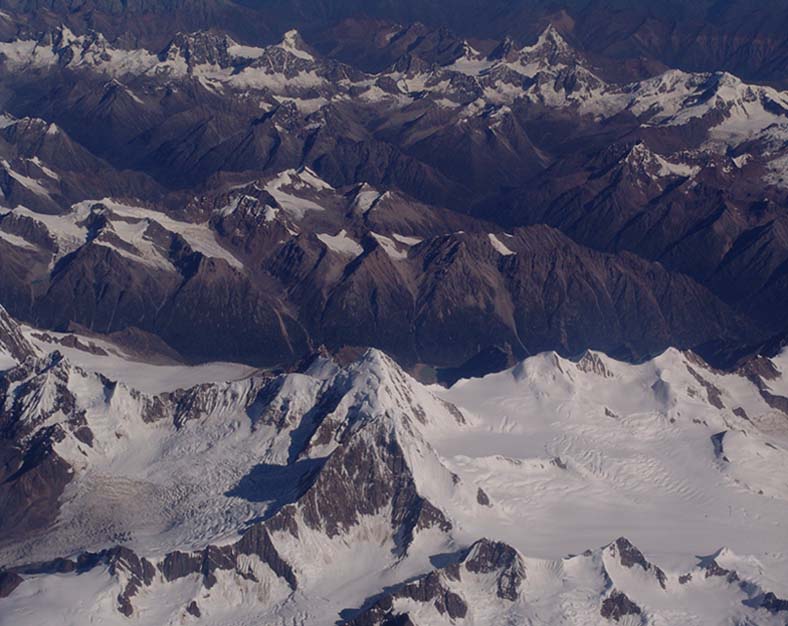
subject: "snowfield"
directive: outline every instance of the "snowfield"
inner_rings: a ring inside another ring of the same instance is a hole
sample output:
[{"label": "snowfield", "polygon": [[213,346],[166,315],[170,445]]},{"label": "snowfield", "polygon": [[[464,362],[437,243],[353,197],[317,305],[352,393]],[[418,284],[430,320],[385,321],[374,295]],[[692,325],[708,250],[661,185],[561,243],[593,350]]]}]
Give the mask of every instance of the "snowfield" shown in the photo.
[{"label": "snowfield", "polygon": [[[383,618],[407,613],[414,624],[719,624],[781,624],[779,599],[788,596],[786,545],[788,510],[788,418],[774,399],[786,391],[788,352],[737,373],[715,372],[692,354],[671,349],[649,362],[634,366],[591,351],[576,361],[549,352],[526,359],[510,370],[457,383],[449,389],[419,385],[382,353],[372,350],[347,368],[321,356],[302,372],[274,375],[228,366],[180,367],[166,385],[162,367],[125,360],[121,351],[102,357],[63,347],[68,358],[44,373],[43,391],[28,401],[27,420],[47,413],[47,425],[66,419],[57,404],[62,384],[83,408],[93,439],[90,445],[68,433],[54,448],[70,464],[74,476],[62,493],[57,521],[46,530],[2,547],[2,561],[22,572],[22,583],[1,603],[0,624],[181,624],[198,619],[188,608],[193,600],[206,624],[260,624],[386,623]],[[172,551],[227,550],[261,523],[298,584],[288,587],[267,557],[237,555],[234,570],[218,569],[210,586],[200,574],[167,578]],[[132,595],[130,617],[114,606],[134,575],[130,557],[71,572],[47,573],[23,565],[117,546],[127,546],[157,572]],[[402,509],[401,495],[370,510],[365,500],[399,482],[420,499]],[[418,502],[430,503],[423,521],[413,527],[401,516]],[[151,419],[149,398],[161,399],[164,418]],[[52,347],[25,330],[40,354]],[[93,371],[125,382],[111,387]],[[178,393],[174,381],[198,386]],[[357,500],[361,479],[370,495]],[[439,588],[442,602],[428,600]]]},{"label": "snowfield", "polygon": [[[433,442],[451,469],[482,487],[498,505],[496,520],[465,520],[471,534],[491,534],[514,545],[525,554],[556,559],[609,541],[612,534],[625,536],[658,562],[669,567],[686,568],[694,564],[696,555],[711,554],[724,546],[738,553],[757,553],[786,567],[785,554],[780,545],[787,533],[788,482],[785,449],[787,431],[784,416],[768,405],[749,381],[737,375],[722,375],[705,368],[673,348],[647,363],[638,366],[617,362],[599,353],[590,353],[577,364],[550,352],[529,359],[510,370],[480,379],[460,381],[449,390],[433,389],[442,397],[471,412],[477,419],[475,426]],[[718,393],[722,409],[715,408],[708,399]],[[712,439],[723,433],[720,453]],[[745,411],[747,418],[733,413],[736,409]]]}]

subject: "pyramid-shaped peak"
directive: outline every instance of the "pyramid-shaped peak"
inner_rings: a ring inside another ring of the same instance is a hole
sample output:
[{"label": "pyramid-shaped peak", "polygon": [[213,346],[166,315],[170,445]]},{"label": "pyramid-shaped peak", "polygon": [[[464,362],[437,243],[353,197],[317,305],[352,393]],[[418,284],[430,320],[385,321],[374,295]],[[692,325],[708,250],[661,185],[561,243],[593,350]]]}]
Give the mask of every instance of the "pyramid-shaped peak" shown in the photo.
[{"label": "pyramid-shaped peak", "polygon": [[700,171],[700,167],[684,163],[670,161],[654,152],[642,142],[638,141],[628,150],[622,162],[630,168],[657,178],[672,177],[682,177],[689,178],[695,175]]},{"label": "pyramid-shaped peak", "polygon": [[565,38],[554,25],[549,24],[540,35],[536,43],[527,49],[532,51],[559,52],[568,52],[572,50]]},{"label": "pyramid-shaped peak", "polygon": [[648,561],[641,551],[625,537],[621,536],[605,548],[612,558],[625,568],[629,569],[635,567],[641,568],[645,572],[651,574],[662,589],[666,588],[667,577],[662,569]]},{"label": "pyramid-shaped peak", "polygon": [[539,40],[542,41],[549,41],[561,43],[561,42],[566,43],[564,37],[560,32],[552,23],[548,23],[547,25],[540,35]]},{"label": "pyramid-shaped peak", "polygon": [[466,40],[462,40],[461,46],[462,54],[465,58],[472,59],[480,58],[483,54],[475,48]]},{"label": "pyramid-shaped peak", "polygon": [[521,558],[516,549],[503,542],[489,539],[485,537],[474,542],[468,550],[467,554],[464,561],[469,570],[484,573],[495,570],[516,565],[523,567]]},{"label": "pyramid-shaped peak", "polygon": [[314,60],[314,58],[310,52],[308,47],[298,30],[292,29],[283,34],[282,38],[278,46],[282,49],[299,58],[306,60]]},{"label": "pyramid-shaped peak", "polygon": [[374,348],[369,348],[338,375],[334,387],[344,395],[339,408],[353,418],[350,423],[375,421],[397,429],[404,426],[408,431],[412,428],[451,427],[466,423],[466,416],[453,405],[440,399],[408,374],[392,359],[383,352]]},{"label": "pyramid-shaped peak", "polygon": [[510,36],[506,36],[490,53],[488,59],[493,60],[504,59],[513,53],[517,51],[517,46],[515,41]]},{"label": "pyramid-shaped peak", "polygon": [[564,36],[550,24],[540,35],[536,42],[519,50],[514,50],[507,56],[507,60],[511,61],[516,59],[525,65],[538,67],[544,70],[550,69],[555,70],[565,67],[579,67],[585,69],[587,73],[594,75],[586,66],[584,57],[568,43]]},{"label": "pyramid-shaped peak", "polygon": [[508,601],[514,601],[519,597],[521,587],[527,576],[524,562],[517,550],[505,543],[484,538],[474,543],[469,550],[464,561],[465,568],[473,574],[494,575],[497,579],[497,596]]},{"label": "pyramid-shaped peak", "polygon": [[[62,48],[68,46],[74,42],[78,42],[81,38],[74,33],[69,27],[64,24],[62,24],[53,29],[52,31],[44,36],[47,39],[51,39],[52,47],[55,48]],[[97,36],[103,39],[103,35],[99,35]]]},{"label": "pyramid-shaped peak", "polygon": [[611,553],[618,556],[623,566],[630,567],[635,565],[639,565],[647,570],[650,565],[640,550],[629,540],[626,537],[622,536],[607,546]]}]

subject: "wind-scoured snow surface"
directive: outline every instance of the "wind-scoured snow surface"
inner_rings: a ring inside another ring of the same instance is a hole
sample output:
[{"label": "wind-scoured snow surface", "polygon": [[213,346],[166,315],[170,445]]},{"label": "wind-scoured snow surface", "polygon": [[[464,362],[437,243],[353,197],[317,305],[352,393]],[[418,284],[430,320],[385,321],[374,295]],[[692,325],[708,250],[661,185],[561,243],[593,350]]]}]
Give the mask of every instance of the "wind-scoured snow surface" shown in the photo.
[{"label": "wind-scoured snow surface", "polygon": [[[785,516],[788,503],[788,480],[779,474],[787,469],[785,456],[786,416],[768,405],[748,379],[735,375],[715,373],[673,349],[642,365],[623,364],[598,353],[589,353],[578,364],[548,352],[528,359],[511,370],[478,379],[461,381],[439,394],[477,416],[477,426],[434,442],[453,470],[479,484],[499,506],[495,534],[530,555],[555,558],[607,542],[613,528],[666,566],[687,567],[697,554],[710,554],[723,545],[737,552],[769,554],[786,535]],[[712,438],[722,432],[722,452],[716,450]],[[769,382],[770,388],[780,386],[782,379]],[[467,520],[469,530],[476,520]]]},{"label": "wind-scoured snow surface", "polygon": [[[64,347],[65,357],[45,355],[48,342],[25,330],[37,354],[4,375],[10,385],[3,410],[25,445],[58,424],[64,435],[53,439],[53,452],[68,463],[72,477],[61,494],[55,523],[18,541],[3,543],[0,557],[17,584],[0,603],[0,624],[336,624],[689,624],[784,624],[788,589],[788,416],[782,399],[788,390],[788,351],[773,359],[756,359],[736,373],[715,372],[694,355],[671,349],[643,365],[627,364],[590,351],[577,361],[544,352],[507,371],[459,382],[449,389],[419,385],[381,352],[371,350],[346,367],[322,355],[292,374],[254,373],[227,366],[177,369],[176,384],[151,384],[164,370],[128,358],[102,343],[106,356]],[[66,557],[73,566],[29,567],[56,557]],[[129,550],[85,556],[120,544]]]}]

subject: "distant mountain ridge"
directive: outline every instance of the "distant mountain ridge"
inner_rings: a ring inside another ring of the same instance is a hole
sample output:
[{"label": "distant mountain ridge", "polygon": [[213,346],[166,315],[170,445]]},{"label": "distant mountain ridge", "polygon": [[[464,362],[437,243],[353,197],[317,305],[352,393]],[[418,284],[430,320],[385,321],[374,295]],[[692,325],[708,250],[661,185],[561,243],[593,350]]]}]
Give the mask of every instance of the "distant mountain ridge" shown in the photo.
[{"label": "distant mountain ridge", "polygon": [[[278,43],[262,47],[243,45],[217,31],[179,34],[158,51],[125,47],[94,31],[82,36],[61,25],[47,32],[0,43],[9,91],[3,123],[1,244],[7,251],[3,302],[17,317],[61,330],[73,322],[103,333],[135,327],[157,335],[190,360],[240,360],[269,365],[291,364],[316,345],[377,345],[411,367],[459,368],[493,349],[521,357],[550,348],[572,355],[592,346],[637,361],[672,345],[697,349],[716,364],[729,365],[744,351],[784,332],[786,237],[782,204],[788,195],[783,175],[788,144],[788,95],[774,88],[748,84],[725,72],[695,74],[675,70],[625,85],[607,81],[591,56],[574,48],[556,26],[547,26],[534,44],[522,46],[507,38],[483,53],[466,40],[444,40],[441,61],[430,60],[431,49],[409,44],[395,63],[375,74],[320,55],[296,30],[287,31]],[[476,300],[466,301],[468,285],[475,285]],[[466,332],[459,338],[453,320],[461,320]],[[415,42],[431,35],[417,28]]]},{"label": "distant mountain ridge", "polygon": [[[485,3],[468,0],[454,3],[452,11],[446,11],[441,5],[423,0],[411,0],[399,3],[320,0],[232,2],[211,0],[185,0],[177,2],[72,2],[3,0],[0,8],[27,19],[35,32],[68,19],[69,26],[81,32],[94,27],[113,39],[122,34],[126,39],[161,48],[176,32],[216,28],[228,31],[245,42],[258,44],[271,43],[294,26],[308,33],[325,51],[338,46],[354,54],[343,60],[364,64],[364,56],[375,55],[374,30],[367,26],[353,27],[353,22],[407,26],[422,21],[429,30],[443,28],[464,36],[496,41],[509,34],[522,43],[533,42],[548,23],[555,23],[586,51],[608,61],[609,71],[630,79],[656,73],[659,67],[677,67],[690,71],[726,70],[752,81],[786,85],[785,60],[787,54],[785,29],[788,18],[784,4],[776,0],[755,5],[741,0],[690,2],[679,0],[647,6],[636,0],[611,4],[604,1],[548,3],[537,0]],[[356,47],[348,46],[347,34],[358,33]],[[13,26],[0,22],[0,27],[11,35]]]}]

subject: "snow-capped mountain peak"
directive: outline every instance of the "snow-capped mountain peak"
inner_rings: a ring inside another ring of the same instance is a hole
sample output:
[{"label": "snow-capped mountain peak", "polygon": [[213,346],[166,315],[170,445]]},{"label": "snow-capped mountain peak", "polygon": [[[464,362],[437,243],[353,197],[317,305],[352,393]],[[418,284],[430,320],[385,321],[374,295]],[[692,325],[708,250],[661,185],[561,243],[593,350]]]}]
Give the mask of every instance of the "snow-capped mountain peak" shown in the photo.
[{"label": "snow-capped mountain peak", "polygon": [[315,59],[310,52],[306,44],[298,31],[294,29],[285,32],[278,46],[282,49],[286,51],[294,56],[307,61],[314,61]]},{"label": "snow-capped mountain peak", "polygon": [[574,50],[570,47],[566,40],[554,25],[549,24],[539,36],[537,40],[533,45],[522,48],[520,54],[528,56],[543,56],[556,63],[560,56],[570,54],[574,54]]},{"label": "snow-capped mountain peak", "polygon": [[[772,625],[771,608],[781,601],[768,579],[727,552],[699,565],[675,558],[693,544],[696,555],[713,552],[709,545],[743,544],[744,501],[763,491],[777,512],[788,497],[777,482],[763,482],[758,463],[785,464],[781,438],[764,430],[779,404],[784,359],[737,375],[712,370],[693,354],[670,350],[649,362],[632,366],[591,350],[575,361],[550,352],[529,358],[507,372],[459,382],[449,390],[419,385],[385,354],[372,348],[344,366],[322,351],[293,373],[247,373],[234,381],[158,387],[156,393],[135,390],[161,377],[156,366],[127,362],[116,347],[85,338],[42,335],[28,329],[22,335],[41,353],[54,344],[66,352],[30,360],[2,375],[4,433],[17,433],[25,476],[47,477],[48,492],[40,495],[41,518],[24,518],[22,524],[56,518],[61,522],[22,552],[5,553],[14,565],[10,606],[26,602],[32,592],[52,599],[76,580],[111,589],[101,615],[148,620],[161,597],[173,599],[159,608],[155,620],[196,614],[229,620],[227,597],[238,597],[232,616],[297,614],[304,624],[318,624],[307,614],[318,603],[326,612],[360,607],[345,617],[347,623],[378,623],[406,613],[414,624],[434,624],[448,616],[457,623],[488,624],[490,615],[547,624],[558,614],[542,600],[558,594],[578,619],[637,619],[677,605],[689,616],[700,607],[680,592],[689,584],[697,595],[718,594],[721,616],[739,610]],[[623,537],[644,526],[636,521],[640,499],[677,509],[676,527],[689,529],[697,515],[736,503],[724,523],[712,523],[708,543],[680,531],[667,544],[661,534],[638,532],[638,546]],[[604,524],[592,531],[574,526],[553,534],[544,516],[561,505],[571,511],[561,524],[576,524],[593,515]],[[203,472],[191,478],[182,469],[199,456]],[[107,528],[127,545],[95,550],[111,541]],[[778,529],[757,526],[765,543]],[[187,366],[175,380],[196,380]],[[726,486],[730,479],[739,487],[733,500]],[[431,565],[424,553],[444,555]],[[604,546],[574,557],[591,545]]]},{"label": "snow-capped mountain peak", "polygon": [[624,158],[623,163],[634,171],[651,179],[654,178],[677,177],[690,178],[700,171],[700,167],[681,163],[672,162],[651,151],[644,143],[640,142],[633,145]]}]

